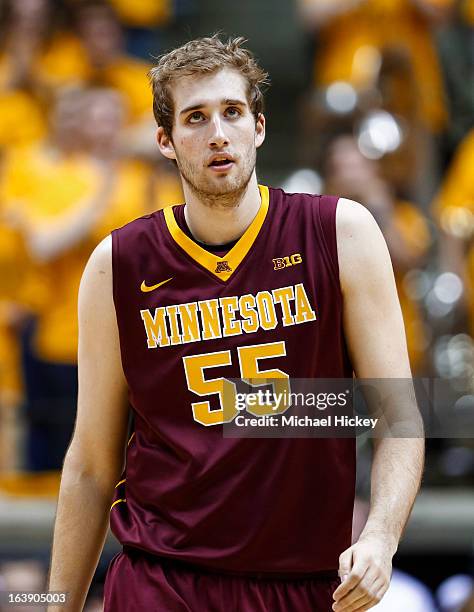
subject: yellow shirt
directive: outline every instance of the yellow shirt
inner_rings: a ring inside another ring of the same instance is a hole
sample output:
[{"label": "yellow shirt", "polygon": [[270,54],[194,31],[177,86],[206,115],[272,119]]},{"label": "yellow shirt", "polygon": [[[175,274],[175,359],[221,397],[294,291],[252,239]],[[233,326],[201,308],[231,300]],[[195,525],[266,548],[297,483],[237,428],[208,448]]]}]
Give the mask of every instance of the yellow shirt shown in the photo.
[{"label": "yellow shirt", "polygon": [[86,80],[90,70],[89,61],[79,38],[71,33],[65,32],[59,32],[52,39],[44,51],[38,56],[35,68],[40,79],[47,85],[51,87],[57,87],[82,83]]},{"label": "yellow shirt", "polygon": [[42,139],[46,132],[46,120],[42,110],[35,98],[27,92],[19,90],[9,90],[0,93],[0,148],[7,148],[31,144]]},{"label": "yellow shirt", "polygon": [[[411,5],[410,0],[364,0],[353,9],[335,18],[321,29],[320,44],[314,74],[316,83],[326,86],[335,81],[348,81],[358,88],[371,87],[377,78],[381,59],[381,50],[392,49],[408,56],[412,65],[419,99],[419,118],[426,126],[435,131],[441,130],[446,123],[447,115],[441,71],[429,29],[423,19]],[[404,93],[401,89],[397,94],[403,98]]]},{"label": "yellow shirt", "polygon": [[113,6],[122,22],[130,26],[139,27],[147,27],[161,25],[165,25],[170,19],[172,12],[172,0],[142,0],[131,2],[128,0],[110,0],[111,5]]},{"label": "yellow shirt", "polygon": [[[97,225],[80,242],[50,261],[35,266],[36,285],[41,285],[43,296],[36,308],[38,321],[35,342],[38,355],[45,360],[63,363],[72,363],[76,362],[77,342],[77,295],[80,279],[87,260],[97,243],[114,228],[122,225],[146,212],[146,205],[149,200],[149,169],[142,164],[134,161],[122,161],[117,169],[117,182],[113,190],[109,206]],[[60,215],[86,205],[89,198],[94,197],[101,180],[98,168],[88,157],[76,155],[66,159],[57,157],[52,151],[44,148],[35,147],[14,152],[8,161],[3,186],[4,196],[13,208],[20,208],[25,221],[30,226],[47,226],[56,221]]]}]

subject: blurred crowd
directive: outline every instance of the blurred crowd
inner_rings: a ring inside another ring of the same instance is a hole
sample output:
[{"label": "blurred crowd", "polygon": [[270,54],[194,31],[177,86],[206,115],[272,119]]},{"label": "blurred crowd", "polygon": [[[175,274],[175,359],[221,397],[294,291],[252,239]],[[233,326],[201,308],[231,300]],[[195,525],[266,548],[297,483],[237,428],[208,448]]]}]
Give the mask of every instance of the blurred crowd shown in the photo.
[{"label": "blurred crowd", "polygon": [[134,3],[74,2],[60,6],[47,0],[21,0],[2,3],[0,72],[0,371],[1,466],[5,469],[20,467],[33,471],[58,470],[73,429],[77,391],[77,293],[82,271],[94,246],[114,228],[166,204],[181,201],[181,189],[174,170],[158,158],[154,141],[152,99],[147,76],[150,62],[129,53],[127,42],[139,49],[137,29],[145,36],[171,17],[172,4],[165,0]]},{"label": "blurred crowd", "polygon": [[[153,57],[164,51],[164,34],[177,18],[179,0],[4,0],[0,4],[0,486],[14,492],[32,481],[11,477],[20,471],[24,474],[58,472],[72,432],[77,392],[77,293],[82,271],[94,246],[112,230],[143,214],[182,200],[181,186],[173,166],[159,157],[154,140],[151,91],[146,77]],[[332,193],[360,201],[372,212],[384,233],[391,255],[405,323],[412,369],[416,376],[445,380],[448,400],[473,423],[474,389],[474,0],[293,0],[301,31],[308,38],[312,67],[304,97],[291,103],[301,122],[296,159],[288,159],[289,175],[280,182],[287,190]],[[427,473],[427,484],[472,484],[474,480],[474,446],[469,439],[432,441],[430,449],[439,452]],[[0,578],[26,574],[39,580],[40,566],[4,566]],[[444,611],[460,609],[439,604]]]},{"label": "blurred crowd", "polygon": [[[298,12],[313,49],[311,84],[300,105],[299,169],[287,178],[285,186],[293,190],[320,191],[344,196],[362,202],[373,214],[385,236],[391,254],[406,330],[408,348],[414,376],[441,380],[445,406],[451,404],[473,436],[474,388],[474,8],[473,0],[298,0]],[[435,479],[446,483],[457,473],[466,476],[466,482],[474,482],[474,458],[471,441],[459,445],[466,450],[454,467],[449,454],[442,458]],[[434,471],[428,470],[428,481]]]}]

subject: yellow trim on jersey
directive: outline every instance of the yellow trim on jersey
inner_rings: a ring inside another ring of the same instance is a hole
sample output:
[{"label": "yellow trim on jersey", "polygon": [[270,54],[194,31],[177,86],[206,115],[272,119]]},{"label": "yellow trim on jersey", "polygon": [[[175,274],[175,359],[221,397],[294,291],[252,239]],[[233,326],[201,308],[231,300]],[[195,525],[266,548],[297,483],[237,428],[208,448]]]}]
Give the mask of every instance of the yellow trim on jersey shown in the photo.
[{"label": "yellow trim on jersey", "polygon": [[135,435],[135,432],[133,432],[130,437],[127,443],[127,447],[129,446]]},{"label": "yellow trim on jersey", "polygon": [[125,503],[127,502],[126,498],[122,499],[119,499],[115,501],[112,505],[110,509],[112,510],[115,505],[121,502],[125,502]]},{"label": "yellow trim on jersey", "polygon": [[127,479],[122,479],[124,480],[120,480],[115,486],[116,489],[117,487],[127,481],[125,480]]},{"label": "yellow trim on jersey", "polygon": [[[196,261],[218,278],[224,281],[228,280],[238,267],[249,251],[258,235],[261,228],[265,220],[269,206],[269,191],[267,186],[259,185],[261,200],[261,204],[257,214],[248,228],[230,251],[223,257],[219,257],[212,253],[208,252],[187,236],[180,228],[177,223],[171,206],[164,209],[164,216],[169,231],[172,237],[178,245]],[[221,261],[229,264],[221,266],[221,271],[217,273],[218,265]]]}]

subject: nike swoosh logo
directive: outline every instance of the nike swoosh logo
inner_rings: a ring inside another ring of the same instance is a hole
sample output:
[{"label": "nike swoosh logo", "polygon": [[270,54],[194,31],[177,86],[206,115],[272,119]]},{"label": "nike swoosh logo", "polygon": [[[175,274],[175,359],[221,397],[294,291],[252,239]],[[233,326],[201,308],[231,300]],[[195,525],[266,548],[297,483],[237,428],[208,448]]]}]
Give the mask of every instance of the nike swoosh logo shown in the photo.
[{"label": "nike swoosh logo", "polygon": [[170,278],[165,280],[161,282],[151,286],[147,286],[145,282],[143,280],[140,288],[142,292],[149,292],[153,291],[161,286],[165,284],[173,279],[173,277]]}]

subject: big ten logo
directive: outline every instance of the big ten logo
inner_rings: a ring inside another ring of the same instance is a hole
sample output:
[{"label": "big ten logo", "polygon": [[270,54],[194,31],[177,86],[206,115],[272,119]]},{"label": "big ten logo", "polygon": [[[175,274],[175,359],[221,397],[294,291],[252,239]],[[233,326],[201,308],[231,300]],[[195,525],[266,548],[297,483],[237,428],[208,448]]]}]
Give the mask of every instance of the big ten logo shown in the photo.
[{"label": "big ten logo", "polygon": [[303,259],[300,253],[296,253],[291,255],[280,258],[275,258],[272,260],[274,265],[274,270],[278,270],[293,266],[302,263]]}]

